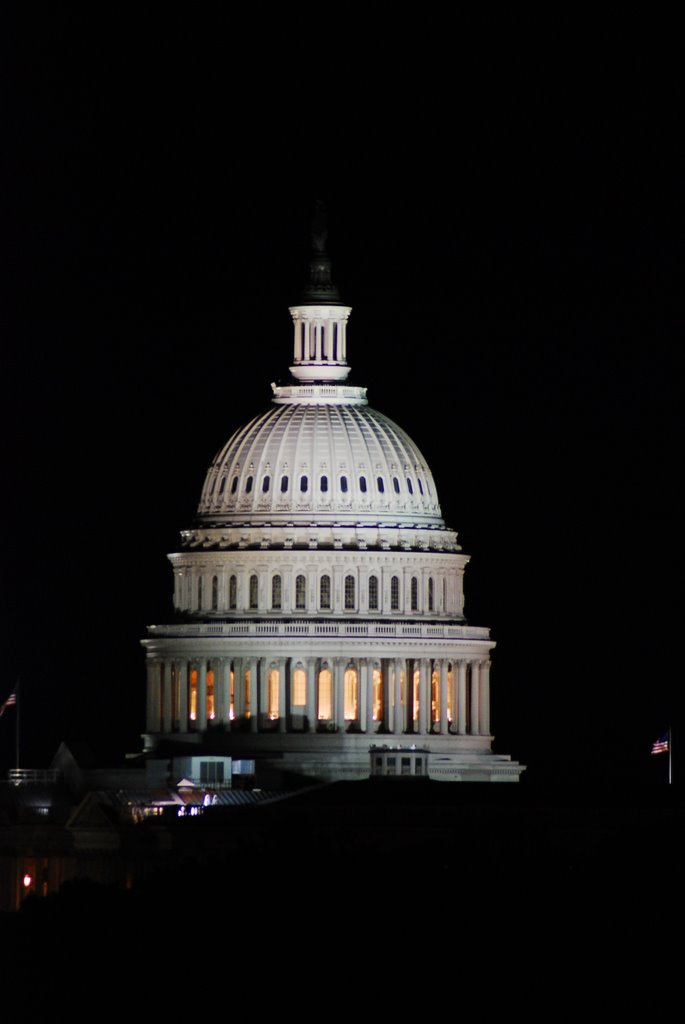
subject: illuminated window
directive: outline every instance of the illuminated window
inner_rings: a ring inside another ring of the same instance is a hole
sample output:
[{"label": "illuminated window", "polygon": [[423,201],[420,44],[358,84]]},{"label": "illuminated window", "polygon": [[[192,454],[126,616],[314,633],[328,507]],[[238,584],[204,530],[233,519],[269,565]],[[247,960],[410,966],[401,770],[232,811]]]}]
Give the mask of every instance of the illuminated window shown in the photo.
[{"label": "illuminated window", "polygon": [[434,611],[434,582],[431,576],[428,581],[428,609],[430,612]]},{"label": "illuminated window", "polygon": [[417,722],[419,718],[420,700],[419,698],[420,694],[420,672],[419,668],[415,668],[413,676],[413,693],[412,697],[413,705],[413,718],[414,722]]},{"label": "illuminated window", "polygon": [[264,476],[262,484],[262,489],[263,493],[268,493],[270,486],[270,476]]},{"label": "illuminated window", "polygon": [[391,610],[399,610],[400,604],[400,592],[399,579],[397,576],[393,576],[391,580]]},{"label": "illuminated window", "polygon": [[448,664],[447,681],[447,717],[449,723],[455,723],[457,719],[457,710],[453,700],[454,692],[454,677],[453,664]]},{"label": "illuminated window", "polygon": [[282,580],[280,575],[275,575],[272,580],[272,609],[280,609],[282,604]]},{"label": "illuminated window", "polygon": [[295,594],[295,606],[297,610],[304,610],[306,607],[306,580],[304,575],[298,575],[296,579]]},{"label": "illuminated window", "polygon": [[393,480],[393,486],[396,494],[400,494],[400,484],[398,478],[394,477]]},{"label": "illuminated window", "polygon": [[358,674],[357,669],[351,666],[345,671],[344,678],[344,717],[346,721],[353,721],[357,719],[358,715]]},{"label": "illuminated window", "polygon": [[251,575],[249,582],[249,609],[258,609],[258,579],[257,575]]},{"label": "illuminated window", "polygon": [[359,484],[361,493],[367,493],[367,482],[365,476],[361,476],[359,480]]},{"label": "illuminated window", "polygon": [[418,610],[418,582],[416,577],[412,577],[411,584],[411,610],[414,611]]},{"label": "illuminated window", "polygon": [[374,721],[381,721],[382,717],[383,707],[382,676],[381,672],[379,668],[374,668],[372,677],[373,695],[373,714],[372,716]]},{"label": "illuminated window", "polygon": [[378,610],[379,594],[378,577],[372,575],[369,579],[369,610]]},{"label": "illuminated window", "polygon": [[213,611],[218,611],[218,577],[214,576],[212,579],[212,599],[211,607]]},{"label": "illuminated window", "polygon": [[306,706],[306,672],[300,666],[293,672],[292,685],[291,703],[293,707],[301,707]]},{"label": "illuminated window", "polygon": [[328,480],[327,476],[322,476],[320,480],[320,489],[322,493],[328,493]]},{"label": "illuminated window", "polygon": [[222,761],[214,762],[200,761],[200,783],[206,785],[221,785],[224,781],[224,764]]},{"label": "illuminated window", "polygon": [[308,490],[308,477],[305,475],[300,478],[300,491],[305,494]]},{"label": "illuminated window", "polygon": [[251,493],[253,485],[253,476],[249,476],[247,479],[245,489],[247,494]]},{"label": "illuminated window", "polygon": [[283,475],[281,479],[280,486],[281,493],[287,493],[289,484],[289,479],[287,475]]},{"label": "illuminated window", "polygon": [[244,700],[245,718],[251,718],[252,676],[251,670],[249,668],[244,671],[244,677],[243,681],[244,685]]},{"label": "illuminated window", "polygon": [[237,577],[233,574],[229,580],[229,607],[231,610],[235,610],[237,606]]},{"label": "illuminated window", "polygon": [[317,716],[319,720],[330,720],[332,717],[332,674],[329,669],[325,668],[318,673],[318,693],[317,698],[318,709]]},{"label": "illuminated window", "polygon": [[268,677],[268,718],[273,721],[279,717],[279,687],[280,675],[277,669],[272,668],[269,672]]},{"label": "illuminated window", "polygon": [[346,476],[342,476],[340,479],[340,487],[342,493],[347,493],[348,489],[348,481]]},{"label": "illuminated window", "polygon": [[206,713],[208,721],[214,720],[215,716],[215,674],[212,668],[208,668],[206,675]]},{"label": "illuminated window", "polygon": [[440,675],[439,671],[434,670],[431,675],[431,720],[434,724],[440,721]]},{"label": "illuminated window", "polygon": [[237,490],[238,486],[238,478],[237,476],[233,478],[231,486],[231,494],[235,494]]},{"label": "illuminated window", "polygon": [[191,668],[189,672],[188,682],[189,684],[189,717],[192,723],[197,720],[197,692],[198,674],[197,669]]},{"label": "illuminated window", "polygon": [[377,479],[377,485],[379,493],[383,494],[384,492],[384,482],[383,478],[379,476]]},{"label": "illuminated window", "polygon": [[235,718],[235,675],[234,668],[231,666],[230,675],[230,698],[229,717],[232,722]]},{"label": "illuminated window", "polygon": [[331,606],[331,579],[329,575],[322,575],[320,582],[320,608],[326,610],[330,610]]},{"label": "illuminated window", "polygon": [[346,610],[351,610],[355,608],[355,579],[352,575],[345,576],[344,593],[344,606]]}]

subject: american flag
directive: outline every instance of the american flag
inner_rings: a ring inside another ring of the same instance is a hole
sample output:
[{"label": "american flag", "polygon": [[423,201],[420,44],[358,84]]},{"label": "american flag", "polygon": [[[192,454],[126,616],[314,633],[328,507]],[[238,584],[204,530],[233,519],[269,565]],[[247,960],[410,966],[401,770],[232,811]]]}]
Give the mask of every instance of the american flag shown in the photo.
[{"label": "american flag", "polygon": [[653,745],[651,752],[653,755],[668,752],[669,748],[669,734],[667,733],[656,741]]},{"label": "american flag", "polygon": [[0,706],[0,718],[8,706],[9,707],[17,704],[17,695],[15,689],[8,697]]}]

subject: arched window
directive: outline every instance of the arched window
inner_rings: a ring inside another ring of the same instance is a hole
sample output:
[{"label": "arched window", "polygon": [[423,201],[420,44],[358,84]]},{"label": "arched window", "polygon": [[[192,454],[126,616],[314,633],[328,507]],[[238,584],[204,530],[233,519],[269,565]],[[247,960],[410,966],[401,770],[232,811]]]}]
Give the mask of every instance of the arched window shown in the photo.
[{"label": "arched window", "polygon": [[324,610],[330,610],[331,606],[331,579],[329,575],[323,575],[320,580],[320,608]]},{"label": "arched window", "polygon": [[213,575],[212,582],[212,586],[211,607],[212,611],[218,611],[218,577]]},{"label": "arched window", "polygon": [[343,475],[340,479],[340,487],[342,493],[347,493],[348,489],[348,481],[347,477]]},{"label": "arched window", "polygon": [[249,476],[246,481],[246,485],[245,489],[247,494],[251,493],[253,485],[253,476]]},{"label": "arched window", "polygon": [[229,610],[235,610],[237,606],[237,576],[231,575],[229,582]]},{"label": "arched window", "polygon": [[369,610],[378,610],[379,604],[379,595],[378,576],[372,575],[369,579]]},{"label": "arched window", "polygon": [[420,494],[423,496],[424,493],[422,483],[420,479],[418,479],[418,483]]},{"label": "arched window", "polygon": [[351,664],[344,673],[344,717],[346,721],[355,721],[358,717],[358,673],[356,668]]},{"label": "arched window", "polygon": [[391,580],[391,611],[399,610],[400,606],[400,590],[399,579],[397,576],[393,576]]},{"label": "arched window", "polygon": [[308,477],[304,474],[300,479],[300,489],[301,493],[307,493],[308,489]]},{"label": "arched window", "polygon": [[317,688],[317,718],[320,720],[330,720],[332,717],[333,694],[332,693],[332,672],[327,668],[322,668],[318,675]]},{"label": "arched window", "polygon": [[434,612],[434,582],[431,576],[428,581],[428,609],[430,612]]},{"label": "arched window", "polygon": [[298,575],[296,578],[295,593],[295,606],[297,610],[302,610],[306,609],[306,579],[304,575]]},{"label": "arched window", "polygon": [[294,670],[292,680],[291,705],[294,707],[302,707],[306,706],[306,671],[300,666]]},{"label": "arched window", "polygon": [[384,492],[384,482],[383,478],[379,476],[377,479],[377,485],[379,493],[383,494]]},{"label": "arched window", "polygon": [[202,610],[203,606],[203,579],[201,575],[197,581],[197,604],[198,610]]},{"label": "arched window", "polygon": [[328,493],[328,480],[327,476],[323,475],[320,480],[320,489],[322,493]]},{"label": "arched window", "polygon": [[226,477],[223,477],[221,481],[219,492],[220,496],[224,494],[226,482]]},{"label": "arched window", "polygon": [[418,611],[418,582],[416,577],[412,577],[411,582],[411,611]]},{"label": "arched window", "polygon": [[361,476],[359,480],[359,484],[361,493],[367,493],[367,482],[365,476]]},{"label": "arched window", "polygon": [[231,494],[235,494],[237,490],[238,486],[238,476],[235,476],[232,481],[231,486]]},{"label": "arched window", "polygon": [[279,716],[279,692],[280,674],[278,669],[272,667],[269,671],[268,676],[268,706],[267,713],[269,720],[276,720]]},{"label": "arched window", "polygon": [[268,475],[263,478],[262,485],[262,489],[263,493],[268,493],[270,488],[270,478]]},{"label": "arched window", "polygon": [[355,607],[355,597],[356,599],[355,590],[355,578],[351,575],[345,576],[344,593],[344,606],[346,610],[353,610]]},{"label": "arched window", "polygon": [[258,609],[258,576],[254,574],[250,576],[249,585],[249,609]]},{"label": "arched window", "polygon": [[410,495],[413,495],[413,486],[410,478],[407,478],[407,485],[408,491]]},{"label": "arched window", "polygon": [[281,480],[280,487],[281,493],[287,493],[289,484],[289,479],[287,475],[282,475]]},{"label": "arched window", "polygon": [[396,494],[400,494],[400,485],[399,481],[397,477],[393,477],[393,486]]},{"label": "arched window", "polygon": [[275,575],[272,579],[272,609],[281,609],[282,605],[282,580],[280,575]]}]

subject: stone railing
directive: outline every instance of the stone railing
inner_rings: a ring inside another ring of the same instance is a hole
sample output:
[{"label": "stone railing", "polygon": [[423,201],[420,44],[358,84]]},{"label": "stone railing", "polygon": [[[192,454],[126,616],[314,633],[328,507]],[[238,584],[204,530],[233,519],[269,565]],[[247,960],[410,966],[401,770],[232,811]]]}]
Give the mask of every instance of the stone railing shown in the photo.
[{"label": "stone railing", "polygon": [[296,620],[285,622],[251,621],[239,621],[227,623],[187,623],[174,626],[166,625],[148,627],[151,636],[189,637],[206,636],[257,636],[376,637],[410,638],[425,639],[489,639],[489,628],[444,624],[319,622]]}]

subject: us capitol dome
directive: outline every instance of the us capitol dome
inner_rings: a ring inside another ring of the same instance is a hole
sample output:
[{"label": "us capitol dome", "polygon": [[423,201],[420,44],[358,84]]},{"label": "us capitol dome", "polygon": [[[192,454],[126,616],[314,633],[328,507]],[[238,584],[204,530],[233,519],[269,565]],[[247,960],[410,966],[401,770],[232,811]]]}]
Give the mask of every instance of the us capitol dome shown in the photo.
[{"label": "us capitol dome", "polygon": [[490,655],[494,645],[488,629],[465,623],[462,575],[468,560],[443,520],[432,472],[418,447],[397,424],[368,405],[365,388],[348,385],[347,329],[350,312],[332,281],[323,209],[319,204],[313,230],[309,282],[299,303],[290,308],[295,332],[290,384],[273,386],[271,407],[234,432],[208,469],[193,527],[182,532],[181,550],[169,556],[174,576],[175,623],[150,626],[145,641],[148,674],[145,748],[153,756],[172,756],[203,781],[278,786],[305,778],[327,781],[382,775],[424,775],[443,780],[517,781],[523,768],[505,755],[493,754],[490,724]]}]

